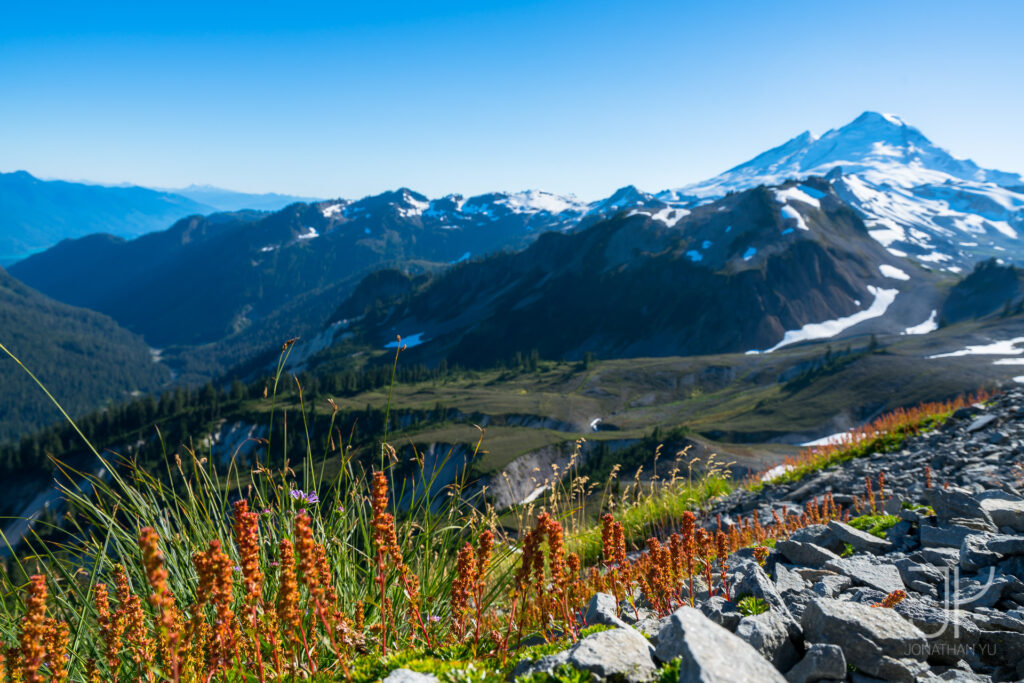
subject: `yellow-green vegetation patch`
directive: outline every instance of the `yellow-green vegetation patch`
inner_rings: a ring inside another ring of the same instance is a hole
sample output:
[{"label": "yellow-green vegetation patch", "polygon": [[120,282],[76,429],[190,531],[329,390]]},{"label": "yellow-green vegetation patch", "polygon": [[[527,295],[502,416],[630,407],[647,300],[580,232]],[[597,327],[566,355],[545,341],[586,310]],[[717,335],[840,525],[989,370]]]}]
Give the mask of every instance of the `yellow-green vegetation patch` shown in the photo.
[{"label": "yellow-green vegetation patch", "polygon": [[868,533],[880,538],[886,538],[888,529],[896,525],[900,521],[900,517],[893,515],[884,515],[871,514],[869,515],[862,515],[849,520],[849,525],[857,529]]},{"label": "yellow-green vegetation patch", "polygon": [[739,612],[745,616],[751,616],[764,613],[770,609],[770,605],[762,599],[749,595],[740,598],[737,602],[737,608]]}]

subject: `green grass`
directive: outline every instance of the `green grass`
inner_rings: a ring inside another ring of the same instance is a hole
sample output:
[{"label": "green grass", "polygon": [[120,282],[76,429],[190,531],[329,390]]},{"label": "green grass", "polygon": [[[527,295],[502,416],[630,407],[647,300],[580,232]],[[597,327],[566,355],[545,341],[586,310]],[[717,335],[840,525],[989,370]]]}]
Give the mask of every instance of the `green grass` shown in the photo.
[{"label": "green grass", "polygon": [[737,599],[737,609],[743,616],[751,616],[764,613],[770,610],[770,605],[762,599],[752,596],[745,596]]},{"label": "green grass", "polygon": [[851,518],[848,522],[850,526],[883,539],[887,538],[887,531],[900,522],[900,517],[895,515],[887,515],[869,514]]}]

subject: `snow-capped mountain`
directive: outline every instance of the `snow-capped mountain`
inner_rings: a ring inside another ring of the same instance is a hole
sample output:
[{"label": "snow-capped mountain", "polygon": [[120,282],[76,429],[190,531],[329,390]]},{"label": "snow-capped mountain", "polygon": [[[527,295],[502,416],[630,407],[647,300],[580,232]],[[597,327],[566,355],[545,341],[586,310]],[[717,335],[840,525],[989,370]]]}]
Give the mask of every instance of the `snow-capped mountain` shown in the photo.
[{"label": "snow-capped mountain", "polygon": [[336,218],[342,220],[376,220],[386,217],[406,219],[418,218],[423,224],[434,224],[442,228],[463,228],[475,225],[485,225],[511,218],[526,231],[558,229],[572,226],[584,215],[590,211],[591,206],[571,196],[562,196],[536,190],[517,192],[495,192],[466,198],[459,194],[451,194],[434,200],[407,188],[396,190],[354,201],[336,200],[319,203],[325,218]]},{"label": "snow-capped mountain", "polygon": [[[589,210],[610,212],[612,218],[571,230],[542,234],[521,251],[507,251],[417,279],[381,269],[367,277],[332,317],[330,331],[337,339],[355,339],[376,348],[390,348],[399,333],[417,360],[430,363],[443,359],[471,365],[489,365],[526,348],[537,348],[543,357],[582,358],[589,350],[601,358],[700,354],[728,352],[771,353],[801,342],[868,334],[923,334],[934,330],[944,294],[940,276],[889,252],[867,232],[864,223],[826,179],[816,177],[738,192],[688,209],[670,206],[633,188],[624,188]],[[320,341],[302,360],[321,362],[312,356],[332,343]]]},{"label": "snow-capped mountain", "polygon": [[969,159],[959,159],[934,144],[918,130],[894,115],[866,112],[850,123],[817,137],[806,132],[711,179],[655,195],[663,201],[693,205],[736,191],[814,175],[829,177],[841,197],[859,211],[871,230],[871,235],[897,255],[907,254],[933,268],[942,268],[956,272],[981,259],[993,256],[1020,262],[1024,259],[1017,236],[1024,230],[1024,178],[1017,174],[982,168]]}]

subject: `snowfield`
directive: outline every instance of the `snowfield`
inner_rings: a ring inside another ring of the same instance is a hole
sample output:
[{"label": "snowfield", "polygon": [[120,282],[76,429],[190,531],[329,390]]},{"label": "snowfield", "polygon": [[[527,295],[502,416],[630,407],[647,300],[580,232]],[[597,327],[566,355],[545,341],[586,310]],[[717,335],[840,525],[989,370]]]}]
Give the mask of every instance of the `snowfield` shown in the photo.
[{"label": "snowfield", "polygon": [[[868,285],[869,292],[874,296],[874,300],[868,308],[852,315],[818,323],[808,323],[799,329],[785,332],[783,339],[774,346],[762,352],[769,353],[785,346],[800,342],[834,337],[847,329],[867,320],[882,316],[898,295],[898,289],[883,289]],[[751,351],[747,353],[760,353],[757,351]]]}]

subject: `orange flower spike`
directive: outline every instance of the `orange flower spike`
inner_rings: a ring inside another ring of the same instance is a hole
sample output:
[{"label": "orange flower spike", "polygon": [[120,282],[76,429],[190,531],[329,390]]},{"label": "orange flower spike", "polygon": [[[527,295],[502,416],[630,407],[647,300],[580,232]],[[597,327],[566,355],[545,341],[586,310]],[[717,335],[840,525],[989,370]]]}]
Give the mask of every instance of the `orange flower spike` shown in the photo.
[{"label": "orange flower spike", "polygon": [[298,568],[303,582],[311,591],[315,591],[318,586],[319,573],[316,567],[316,558],[315,543],[312,535],[311,520],[308,514],[301,513],[295,517],[296,552],[298,556]]},{"label": "orange flower spike", "polygon": [[214,670],[230,667],[235,653],[237,625],[232,607],[234,597],[233,590],[233,563],[223,551],[219,539],[211,540],[206,553],[198,553],[193,559],[200,576],[200,593],[204,593],[201,599],[197,597],[197,605],[204,604],[207,599],[212,603],[217,615],[210,638],[209,663]]},{"label": "orange flower spike", "polygon": [[291,637],[297,637],[301,626],[299,599],[299,591],[295,568],[294,552],[292,542],[288,539],[281,539],[279,547],[280,551],[279,568],[279,583],[278,598],[276,607],[278,619],[282,626],[286,626]]},{"label": "orange flower spike", "polygon": [[153,642],[149,635],[146,619],[139,597],[132,592],[127,574],[123,566],[115,567],[114,576],[119,604],[117,618],[122,621],[122,626],[125,638],[131,647],[131,658],[138,665],[152,660]]},{"label": "orange flower spike", "polygon": [[460,637],[464,631],[466,617],[469,611],[469,602],[472,588],[475,584],[476,576],[476,560],[473,547],[467,542],[459,551],[457,557],[457,570],[451,593],[451,604],[456,630]]},{"label": "orange flower spike", "polygon": [[108,664],[112,669],[117,667],[119,653],[122,645],[123,621],[112,616],[110,610],[108,587],[102,583],[95,586],[94,602],[97,612],[100,635],[103,640]]},{"label": "orange flower spike", "polygon": [[239,554],[247,601],[256,604],[262,595],[262,589],[264,578],[260,563],[259,517],[258,513],[250,511],[247,501],[243,499],[235,502],[233,507],[234,519],[233,530]]},{"label": "orange flower spike", "polygon": [[686,568],[687,575],[689,578],[689,602],[692,607],[694,604],[695,596],[694,581],[693,577],[694,571],[693,563],[695,550],[695,542],[694,535],[696,518],[692,512],[688,510],[682,514],[680,529],[680,533],[683,543],[682,547]]},{"label": "orange flower spike", "polygon": [[46,662],[51,674],[50,682],[65,683],[68,679],[68,652],[70,644],[70,630],[67,622],[50,619],[47,626],[46,649]]},{"label": "orange flower spike", "polygon": [[866,497],[870,505],[871,512],[874,514],[876,512],[876,508],[875,495],[873,489],[872,482],[870,476],[865,476],[866,492]]},{"label": "orange flower spike", "polygon": [[46,610],[47,588],[45,577],[39,574],[31,576],[26,603],[26,613],[21,622],[20,653],[22,678],[27,683],[43,683],[43,677],[39,672],[46,655],[46,637],[47,631]]},{"label": "orange flower spike", "polygon": [[178,670],[176,651],[180,636],[178,628],[178,617],[174,598],[167,584],[168,573],[164,566],[165,558],[159,547],[159,536],[153,528],[147,527],[141,530],[138,543],[143,553],[143,560],[149,584],[153,591],[149,598],[149,602],[157,610],[159,617],[159,633],[161,649],[167,666],[172,673]]},{"label": "orange flower spike", "polygon": [[615,558],[615,550],[614,517],[609,513],[602,515],[602,543],[603,559],[605,564],[609,565],[613,563]]},{"label": "orange flower spike", "polygon": [[669,549],[671,557],[671,570],[674,581],[678,581],[683,577],[684,563],[683,540],[679,533],[673,533],[669,539]]},{"label": "orange flower spike", "polygon": [[875,603],[872,605],[873,607],[888,608],[893,608],[905,599],[907,595],[905,591],[901,589],[897,589],[886,596],[881,602]]},{"label": "orange flower spike", "polygon": [[356,604],[354,619],[354,627],[357,632],[361,634],[365,631],[365,607],[363,601],[358,601]]},{"label": "orange flower spike", "polygon": [[479,539],[477,555],[478,577],[478,581],[482,579],[489,565],[494,541],[494,534],[489,530],[485,530],[481,535]]},{"label": "orange flower spike", "polygon": [[565,553],[563,531],[562,524],[549,517],[548,522],[548,540],[550,560],[550,569],[553,583],[563,591],[569,578],[565,562]]}]

